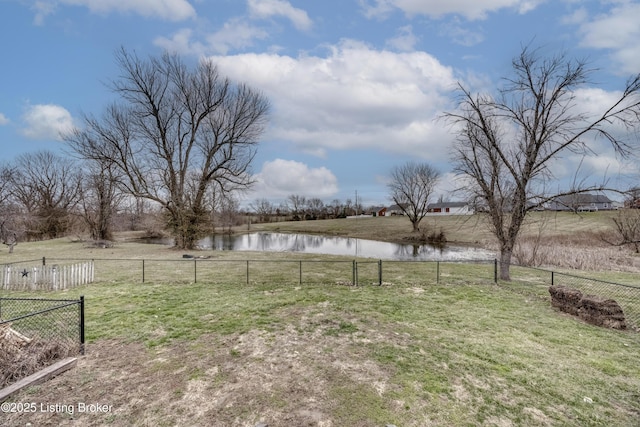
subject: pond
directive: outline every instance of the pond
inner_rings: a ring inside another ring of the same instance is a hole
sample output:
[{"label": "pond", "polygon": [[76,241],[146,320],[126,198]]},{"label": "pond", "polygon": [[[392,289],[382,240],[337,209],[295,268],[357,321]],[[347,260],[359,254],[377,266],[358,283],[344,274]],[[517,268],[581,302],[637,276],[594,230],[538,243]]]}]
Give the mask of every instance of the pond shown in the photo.
[{"label": "pond", "polygon": [[495,259],[495,253],[479,248],[446,245],[443,249],[428,245],[399,244],[354,238],[267,232],[258,232],[241,235],[218,235],[201,240],[198,245],[203,249],[241,251],[283,252],[339,255],[389,260],[486,260]]}]

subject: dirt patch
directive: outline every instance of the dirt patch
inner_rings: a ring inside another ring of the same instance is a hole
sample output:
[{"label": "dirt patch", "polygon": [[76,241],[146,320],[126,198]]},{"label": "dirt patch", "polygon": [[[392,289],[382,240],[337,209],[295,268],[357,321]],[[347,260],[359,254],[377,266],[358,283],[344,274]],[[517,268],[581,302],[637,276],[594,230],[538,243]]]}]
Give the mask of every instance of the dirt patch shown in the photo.
[{"label": "dirt patch", "polygon": [[[376,363],[365,358],[358,349],[365,334],[360,325],[324,319],[321,313],[312,314],[306,313],[294,324],[289,324],[277,331],[252,330],[244,334],[202,336],[197,340],[149,350],[140,344],[115,341],[102,341],[87,345],[87,355],[80,358],[76,368],[40,386],[24,391],[14,398],[14,402],[34,402],[38,410],[33,413],[9,414],[3,422],[4,426],[47,425],[66,426],[76,425],[91,426],[171,425],[254,426],[261,421],[273,426],[338,426],[331,413],[338,403],[332,390],[336,387],[362,386],[381,396],[389,392],[389,373]],[[90,405],[105,411],[80,412]],[[390,339],[380,336],[372,336],[368,340]]]}]

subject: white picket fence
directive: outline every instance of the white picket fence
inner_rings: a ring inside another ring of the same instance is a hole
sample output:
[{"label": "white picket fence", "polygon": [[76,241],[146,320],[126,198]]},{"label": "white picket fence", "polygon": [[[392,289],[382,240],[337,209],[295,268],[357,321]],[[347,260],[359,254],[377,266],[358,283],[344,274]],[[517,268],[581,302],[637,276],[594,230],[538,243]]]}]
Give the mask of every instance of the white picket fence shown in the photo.
[{"label": "white picket fence", "polygon": [[94,261],[80,263],[65,265],[51,265],[25,268],[14,265],[7,265],[3,266],[2,275],[2,282],[0,288],[6,290],[63,290],[94,282]]}]

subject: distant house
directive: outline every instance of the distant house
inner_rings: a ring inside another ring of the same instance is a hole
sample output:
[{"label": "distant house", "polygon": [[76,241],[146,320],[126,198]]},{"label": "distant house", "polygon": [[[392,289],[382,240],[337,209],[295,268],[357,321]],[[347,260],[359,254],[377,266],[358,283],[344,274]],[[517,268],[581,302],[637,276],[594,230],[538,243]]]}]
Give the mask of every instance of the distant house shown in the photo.
[{"label": "distant house", "polygon": [[441,202],[429,204],[427,207],[428,214],[461,215],[469,215],[473,214],[473,210],[468,202]]},{"label": "distant house", "polygon": [[374,207],[373,210],[375,212],[375,216],[386,216],[387,208],[388,207]]},{"label": "distant house", "polygon": [[583,194],[577,194],[562,196],[558,197],[549,203],[548,209],[554,211],[571,211],[575,212],[588,211],[611,210],[616,209],[614,204],[606,195],[596,195],[585,193]]},{"label": "distant house", "polygon": [[404,207],[405,208],[405,210],[408,205],[409,204],[402,204],[402,207],[397,204],[396,204],[389,206],[386,210],[386,215],[394,216],[395,215],[405,215],[405,214],[402,208]]}]

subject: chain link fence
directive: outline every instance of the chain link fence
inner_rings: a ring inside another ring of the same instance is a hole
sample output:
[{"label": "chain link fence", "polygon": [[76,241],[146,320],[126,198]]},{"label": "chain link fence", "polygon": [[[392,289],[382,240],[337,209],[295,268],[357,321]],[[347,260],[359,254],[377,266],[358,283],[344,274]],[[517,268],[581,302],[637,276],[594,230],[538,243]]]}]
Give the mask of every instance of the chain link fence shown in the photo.
[{"label": "chain link fence", "polygon": [[544,269],[512,265],[510,270],[511,276],[511,282],[499,281],[500,285],[506,288],[535,295],[546,299],[550,298],[549,287],[555,285],[560,285],[579,290],[585,295],[593,295],[601,298],[615,300],[623,310],[628,327],[640,331],[640,285],[634,285],[617,283]]},{"label": "chain link fence", "polygon": [[0,388],[5,386],[31,374],[64,358],[84,353],[84,297],[77,300],[26,298],[0,297]]}]

